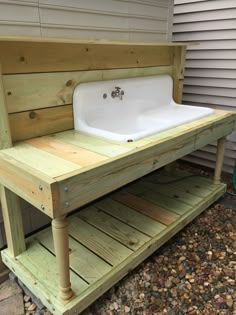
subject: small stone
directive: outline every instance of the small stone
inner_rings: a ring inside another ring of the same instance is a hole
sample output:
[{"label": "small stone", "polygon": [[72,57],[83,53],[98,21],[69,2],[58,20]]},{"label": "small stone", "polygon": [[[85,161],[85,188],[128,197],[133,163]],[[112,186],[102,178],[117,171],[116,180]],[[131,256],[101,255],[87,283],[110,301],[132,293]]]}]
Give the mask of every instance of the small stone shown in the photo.
[{"label": "small stone", "polygon": [[185,259],[186,261],[186,257],[185,256],[181,256],[178,261],[180,263],[182,263]]},{"label": "small stone", "polygon": [[226,303],[229,308],[231,308],[232,307],[234,302],[232,296],[230,295],[226,295]]},{"label": "small stone", "polygon": [[141,300],[144,299],[145,295],[144,293],[140,293],[139,297]]},{"label": "small stone", "polygon": [[172,285],[172,281],[169,279],[168,278],[165,282],[165,286],[166,288],[170,288]]},{"label": "small stone", "polygon": [[32,302],[27,302],[25,303],[24,304],[25,308],[28,309],[30,307],[31,303]]},{"label": "small stone", "polygon": [[118,309],[118,305],[117,302],[114,302],[113,305],[114,305],[114,309],[117,310]]},{"label": "small stone", "polygon": [[28,307],[28,311],[32,311],[36,310],[37,306],[33,303]]},{"label": "small stone", "polygon": [[30,296],[26,295],[24,297],[24,302],[26,303],[30,301],[31,300]]},{"label": "small stone", "polygon": [[129,313],[130,311],[130,307],[126,306],[125,307],[125,313]]}]

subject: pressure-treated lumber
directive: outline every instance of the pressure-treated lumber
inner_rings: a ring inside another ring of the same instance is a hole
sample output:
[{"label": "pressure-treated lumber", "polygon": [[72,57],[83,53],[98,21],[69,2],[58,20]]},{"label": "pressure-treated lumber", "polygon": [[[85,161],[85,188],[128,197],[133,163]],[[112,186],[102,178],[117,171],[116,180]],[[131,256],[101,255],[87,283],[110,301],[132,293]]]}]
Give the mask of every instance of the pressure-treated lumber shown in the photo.
[{"label": "pressure-treated lumber", "polygon": [[[0,163],[3,175],[2,184],[9,188],[16,191],[18,195],[30,202],[39,209],[53,218],[73,210],[109,192],[173,161],[203,146],[231,133],[235,127],[236,114],[217,111],[214,114],[192,122],[131,143],[117,142],[99,138],[72,131],[63,132],[47,137],[44,145],[41,138],[19,143],[12,148],[2,150],[0,154]],[[75,148],[75,152],[83,152],[84,156],[73,156],[73,150],[66,151],[68,147]],[[46,150],[34,146],[35,143],[42,143]],[[98,161],[95,157],[103,156],[107,159]],[[48,138],[50,138],[50,148],[48,148]],[[40,185],[45,186],[43,190],[39,189]]]},{"label": "pressure-treated lumber", "polygon": [[186,53],[186,47],[184,46],[178,46],[174,48],[174,60],[173,69],[174,89],[174,96],[173,94],[174,100],[178,103],[182,103],[183,86],[184,74],[185,59]]},{"label": "pressure-treated lumber", "polygon": [[[73,92],[76,86],[83,82],[119,79],[166,74],[172,76],[173,65],[170,66],[147,67],[105,70],[99,70],[64,72],[36,73],[11,75],[4,75],[3,78],[8,110],[9,113],[15,113],[46,108],[57,107],[72,104]],[[35,121],[40,118],[37,115]],[[56,108],[55,113],[58,112]]]},{"label": "pressure-treated lumber", "polygon": [[0,185],[1,193],[1,205],[3,216],[6,236],[9,253],[11,256],[15,257],[17,256],[26,250],[24,236],[22,216],[19,197],[14,193],[5,187]]},{"label": "pressure-treated lumber", "polygon": [[[146,211],[146,187],[141,184],[149,178],[149,176],[143,180],[139,180],[140,184],[138,191],[142,196],[139,201],[144,207],[143,211],[136,211],[132,204],[125,206],[120,201],[114,201],[115,193],[98,201],[69,217],[68,231],[70,243],[70,275],[75,297],[65,305],[57,300],[57,293],[54,250],[50,228],[41,231],[27,241],[27,249],[17,260],[11,259],[7,249],[2,252],[3,260],[16,274],[43,302],[54,315],[67,315],[78,314],[115,283],[141,262],[198,215],[208,206],[220,197],[225,191],[225,184],[214,185],[210,179],[195,177],[185,179],[186,173],[178,172],[172,179],[184,178],[182,180],[172,184],[164,186],[165,194],[163,190],[162,200],[175,200],[174,194],[179,192],[179,183],[186,184],[191,192],[195,192],[195,186],[199,185],[198,191],[199,199],[194,199],[194,194],[187,199],[195,201],[186,213],[177,216],[173,211],[174,220],[168,226],[160,223],[158,216],[152,219]],[[134,244],[133,248],[128,249],[125,245],[128,239],[134,241],[134,234],[141,236],[146,234],[146,238],[142,238],[143,244],[138,246]],[[160,172],[151,175],[153,179],[153,184],[158,184],[159,177],[167,177],[166,173]],[[122,189],[123,193],[127,194],[127,190],[137,190],[134,183]],[[159,203],[159,196],[153,195],[153,207]],[[170,211],[164,208],[164,215],[170,216]],[[129,233],[131,226],[135,230],[135,234]],[[79,258],[80,249],[83,254],[83,258]],[[90,270],[98,265],[98,271]],[[185,201],[181,199],[180,204],[185,205]],[[171,188],[173,194],[167,195]],[[95,279],[90,278],[89,274],[94,275]],[[153,229],[156,224],[160,228]],[[129,193],[126,197],[132,199]],[[86,280],[87,284],[83,281],[81,277]],[[118,216],[121,210],[121,217]],[[96,254],[96,259],[92,258]]]},{"label": "pressure-treated lumber", "polygon": [[9,120],[12,137],[13,142],[50,134],[62,131],[67,130],[73,129],[74,125],[73,118],[72,104],[63,106],[48,108],[32,110],[25,111],[17,113],[9,114]]},{"label": "pressure-treated lumber", "polygon": [[59,292],[58,296],[59,300],[64,303],[68,303],[68,301],[72,298],[73,294],[71,287],[70,279],[69,264],[69,247],[68,230],[68,226],[67,219],[63,216],[61,216],[52,220],[52,230],[53,234],[54,246],[56,257],[56,266],[58,270],[59,278]]},{"label": "pressure-treated lumber", "polygon": [[5,97],[3,84],[2,79],[2,67],[0,62],[0,149],[4,149],[12,146],[11,136],[10,127],[8,119],[8,115],[7,110],[6,101]]},{"label": "pressure-treated lumber", "polygon": [[78,44],[45,42],[6,42],[0,40],[0,63],[3,63],[3,73],[5,74],[50,72],[59,71],[91,70],[102,69],[129,68],[152,66],[164,66],[172,65],[173,61],[173,52],[174,46],[136,45],[129,43],[119,45],[113,44],[105,44],[101,45],[81,43]]},{"label": "pressure-treated lumber", "polygon": [[215,171],[214,178],[214,184],[219,185],[221,181],[221,175],[223,164],[224,159],[224,155],[225,143],[226,139],[227,138],[223,137],[219,139],[218,138],[217,144],[216,161]]}]

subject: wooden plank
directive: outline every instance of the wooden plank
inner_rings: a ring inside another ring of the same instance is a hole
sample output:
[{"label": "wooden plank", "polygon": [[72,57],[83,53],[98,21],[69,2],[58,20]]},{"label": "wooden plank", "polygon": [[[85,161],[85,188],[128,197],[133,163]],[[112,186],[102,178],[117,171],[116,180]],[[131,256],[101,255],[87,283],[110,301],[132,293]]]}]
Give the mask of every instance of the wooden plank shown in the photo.
[{"label": "wooden plank", "polygon": [[2,75],[2,67],[0,62],[0,149],[4,149],[12,146],[12,144],[10,128],[8,117],[7,107],[6,102],[3,84]]},{"label": "wooden plank", "polygon": [[58,208],[59,202],[59,195],[57,189],[57,184],[54,180],[49,177],[22,163],[20,163],[16,160],[0,152],[0,166],[1,172],[0,183],[4,186],[13,191],[19,196],[21,197],[49,216],[53,218],[53,209]]},{"label": "wooden plank", "polygon": [[173,69],[174,89],[174,95],[173,95],[175,102],[180,103],[182,103],[183,86],[184,74],[185,59],[186,53],[186,47],[183,47],[179,46],[174,48],[174,64]]},{"label": "wooden plank", "polygon": [[64,160],[72,162],[79,165],[83,167],[95,164],[99,162],[104,161],[108,158],[105,156],[83,148],[70,144],[64,142],[60,140],[55,139],[54,137],[44,136],[45,137],[33,138],[35,139],[26,140],[25,142],[35,147],[59,157],[63,158]]},{"label": "wooden plank", "polygon": [[90,206],[83,210],[78,214],[78,217],[90,224],[94,226],[105,233],[118,241],[132,250],[135,250],[140,247],[151,238],[148,236],[127,225],[111,216],[98,209],[93,206]]},{"label": "wooden plank", "polygon": [[[6,99],[9,113],[19,112],[39,109],[53,107],[59,107],[63,105],[73,104],[73,92],[75,88],[79,83],[84,82],[99,81],[104,80],[128,78],[152,75],[161,74],[167,74],[172,75],[172,66],[159,66],[157,67],[133,68],[122,69],[102,70],[79,71],[67,72],[40,73],[9,75],[3,75],[3,81],[5,89]],[[40,116],[36,118],[39,120]]]},{"label": "wooden plank", "polygon": [[132,147],[127,147],[123,145],[118,144],[114,142],[114,143],[109,140],[103,139],[97,137],[84,134],[83,133],[72,130],[72,131],[63,132],[53,135],[54,138],[70,144],[79,146],[88,150],[92,150],[97,153],[100,154],[110,157],[114,157],[120,154],[122,154],[130,151],[134,148]]},{"label": "wooden plank", "polygon": [[[79,172],[74,172],[70,174],[70,179],[63,176],[57,178],[60,188],[61,204],[60,213],[68,212],[70,209],[74,209],[94,199],[122,186],[123,185],[167,164],[194,151],[199,144],[205,142],[205,144],[215,141],[219,134],[222,136],[229,133],[228,124],[235,121],[236,115],[218,113],[214,119],[208,117],[208,119],[199,120],[197,124],[187,124],[181,129],[174,128],[170,131],[163,132],[162,135],[156,135],[157,138],[151,143],[127,153],[122,154],[117,158],[113,158],[109,159],[109,163],[102,164],[80,176]],[[70,205],[65,208],[64,201],[70,199]],[[65,186],[70,190],[66,195],[63,191]],[[207,130],[207,134],[201,135],[204,130]],[[72,190],[76,185],[77,191]]]},{"label": "wooden plank", "polygon": [[192,206],[186,203],[182,202],[181,202],[175,198],[171,198],[156,191],[155,192],[151,190],[145,190],[144,191],[142,182],[138,182],[134,184],[128,187],[127,186],[127,191],[130,193],[147,200],[163,208],[173,212],[177,214],[182,215],[191,209]]},{"label": "wooden plank", "polygon": [[12,148],[4,150],[4,154],[12,158],[21,163],[23,163],[44,174],[51,177],[55,177],[64,174],[77,170],[82,167],[77,164],[70,162],[58,157],[25,143],[15,144]]},{"label": "wooden plank", "polygon": [[100,257],[111,265],[116,265],[120,263],[132,253],[132,251],[115,240],[89,224],[86,222],[80,219],[76,216],[68,217],[69,225],[69,235],[75,239]]},{"label": "wooden plank", "polygon": [[176,186],[173,182],[173,184],[164,184],[170,181],[176,180],[176,175],[175,177],[171,175],[164,172],[157,172],[159,173],[154,173],[147,176],[145,178],[146,181],[154,183],[165,183],[162,185],[168,185],[169,188],[174,191],[174,190],[177,186],[179,191],[180,190],[184,192],[189,193],[192,195],[197,196],[202,198],[207,197],[211,190],[210,190],[206,187],[205,186],[204,191],[201,186],[189,180],[191,179],[183,179],[177,182],[176,181]]},{"label": "wooden plank", "polygon": [[9,119],[11,132],[13,141],[23,140],[45,135],[66,130],[73,129],[74,125],[72,111],[72,105],[68,105],[64,106],[60,106],[55,108],[50,108],[35,110],[31,110],[18,113],[9,114]]},{"label": "wooden plank", "polygon": [[172,199],[176,199],[182,202],[190,205],[194,205],[202,200],[201,199],[201,198],[197,196],[193,195],[187,191],[187,192],[182,190],[178,188],[178,183],[174,184],[172,187],[168,185],[164,185],[155,183],[151,183],[145,180],[144,180],[139,183],[142,184],[146,188],[153,191],[154,192],[160,193],[167,196]]},{"label": "wooden plank", "polygon": [[152,66],[165,66],[172,65],[173,61],[173,47],[165,45],[161,46],[151,45],[134,45],[133,43],[125,44],[109,44],[97,45],[93,43],[77,43],[79,44],[59,42],[54,43],[44,42],[26,42],[0,41],[0,50],[1,52],[0,61],[3,65],[3,73],[6,74],[46,72],[61,71],[88,70],[104,69],[125,68],[145,67]]},{"label": "wooden plank", "polygon": [[24,234],[22,216],[20,205],[20,200],[18,196],[4,186],[1,186],[1,205],[4,222],[4,224],[9,254],[15,257],[24,252],[26,248],[24,238]]},{"label": "wooden plank", "polygon": [[[69,239],[70,263],[70,268],[79,275],[90,284],[95,282],[101,277],[111,270],[111,266],[88,249],[70,237]],[[48,229],[44,230],[33,237],[41,244],[51,252],[55,254],[53,241],[51,228],[46,228]]]},{"label": "wooden plank", "polygon": [[98,202],[95,203],[94,206],[99,209],[127,224],[131,226],[145,234],[151,237],[155,236],[156,235],[162,231],[166,226],[165,225],[150,218],[130,208],[121,203],[117,202],[114,200],[110,198],[104,198]]},{"label": "wooden plank", "polygon": [[[56,37],[42,36],[38,37],[26,35],[0,35],[0,41],[5,42],[25,42],[32,43],[36,42],[47,43],[61,43],[80,44],[84,44],[105,45],[109,44],[120,45],[130,45],[130,41],[124,41],[100,39],[86,39],[76,38],[60,37]],[[177,46],[175,45],[181,46],[194,45],[194,43],[186,42],[167,42],[147,41],[143,41],[145,42],[139,41],[135,41],[131,44],[137,46],[164,46]]]},{"label": "wooden plank", "polygon": [[123,192],[113,194],[112,197],[115,200],[149,217],[165,225],[169,225],[176,221],[179,217],[179,215],[166,209],[159,206],[154,203],[144,199],[138,196],[131,194],[124,190]]}]

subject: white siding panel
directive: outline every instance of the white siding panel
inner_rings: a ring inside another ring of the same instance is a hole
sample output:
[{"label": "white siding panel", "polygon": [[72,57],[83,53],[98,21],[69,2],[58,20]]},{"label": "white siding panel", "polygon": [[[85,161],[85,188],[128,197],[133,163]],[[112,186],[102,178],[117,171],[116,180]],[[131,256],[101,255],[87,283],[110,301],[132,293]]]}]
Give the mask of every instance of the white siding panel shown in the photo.
[{"label": "white siding panel", "polygon": [[[236,55],[236,49],[232,50],[234,49],[230,50],[219,49],[217,50],[188,50],[187,57],[189,59],[193,59],[197,60],[204,59],[208,59],[215,60],[213,59],[224,60],[234,60]],[[236,21],[235,22],[236,24]]]},{"label": "white siding panel", "polygon": [[209,87],[213,87],[228,88],[232,88],[236,89],[236,79],[232,79],[210,78],[212,79],[206,78],[202,78],[204,77],[199,78],[189,77],[185,77],[184,81],[184,85],[185,87],[189,86],[193,86],[198,87],[196,86]]},{"label": "white siding panel", "polygon": [[216,20],[218,21],[214,23],[211,21],[202,21],[201,23],[197,22],[188,23],[187,28],[185,23],[176,24],[175,27],[175,33],[183,32],[185,33],[189,32],[204,31],[221,30],[228,29],[232,29],[232,30],[236,29],[236,19],[231,19],[227,20]]},{"label": "white siding panel", "polygon": [[196,32],[176,33],[175,38],[176,41],[187,41],[212,40],[222,40],[220,39],[227,40],[236,39],[236,31],[234,30],[226,30],[228,31],[222,30],[217,30],[215,31],[208,31]]},{"label": "white siding panel", "polygon": [[[175,24],[180,23],[194,22],[211,21],[215,22],[217,20],[222,20],[235,19],[236,17],[236,9],[235,7],[229,10],[207,11],[198,12],[181,14],[176,14],[175,9],[176,11],[176,7],[175,5],[174,14],[174,22]],[[221,0],[218,2],[222,2],[225,0]],[[199,6],[201,5],[199,2]]]},{"label": "white siding panel", "polygon": [[[173,28],[174,36],[174,40],[189,41],[195,41],[199,43],[198,45],[189,47],[186,56],[186,64],[183,94],[183,103],[195,106],[211,107],[216,109],[236,111],[236,0],[210,0],[206,1],[192,0],[175,0],[174,13],[174,24]],[[186,157],[187,160],[214,168],[215,148],[215,143],[214,146],[208,146]],[[224,170],[232,173],[234,162],[236,159],[236,131],[228,139],[224,163]]]},{"label": "white siding panel", "polygon": [[219,105],[223,106],[223,105],[231,107],[236,107],[236,103],[235,98],[220,96],[216,96],[195,94],[191,93],[192,94],[184,93],[183,96],[183,101],[186,102],[191,102],[207,104],[211,107],[211,105]]},{"label": "white siding panel", "polygon": [[200,68],[202,69],[196,68],[186,68],[185,71],[185,77],[197,77],[202,78],[200,77],[207,78],[221,78],[236,79],[236,71],[232,69],[214,69],[208,70],[210,69],[206,69]]},{"label": "white siding panel", "polygon": [[214,10],[231,9],[235,8],[235,0],[225,0],[221,1],[217,0],[210,0],[208,1],[202,1],[201,3],[197,2],[193,2],[189,3],[189,2],[184,4],[176,5],[174,12],[176,14],[180,14],[194,12],[206,12]]}]

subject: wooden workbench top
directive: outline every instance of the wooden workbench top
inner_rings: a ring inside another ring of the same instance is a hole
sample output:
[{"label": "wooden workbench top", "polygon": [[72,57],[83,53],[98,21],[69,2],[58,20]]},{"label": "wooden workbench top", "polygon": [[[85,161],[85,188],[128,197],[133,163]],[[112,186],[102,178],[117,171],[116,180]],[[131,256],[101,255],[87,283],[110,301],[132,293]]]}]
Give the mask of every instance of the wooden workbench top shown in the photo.
[{"label": "wooden workbench top", "polygon": [[[42,185],[43,181],[48,184],[48,190],[57,190],[56,194],[48,204],[35,202],[36,192],[30,188],[30,201],[43,210],[48,209],[47,213],[52,216],[53,211],[67,212],[121,186],[179,158],[219,138],[232,132],[235,128],[236,114],[216,110],[214,114],[181,126],[132,142],[116,142],[84,134],[71,130],[19,142],[12,147],[1,151],[0,156],[0,163],[4,184],[6,184],[6,179],[10,177],[11,185],[14,180],[14,172],[10,176],[9,168],[17,168],[18,182],[21,174],[25,179],[26,173],[37,182],[37,186]],[[22,184],[16,183],[18,192],[22,189]],[[29,189],[25,187],[28,192],[25,198],[29,197]]]}]

